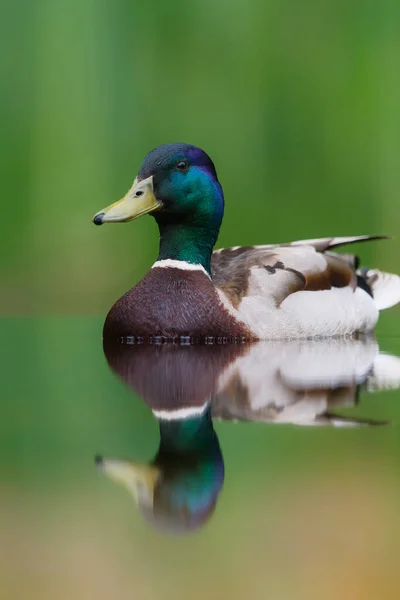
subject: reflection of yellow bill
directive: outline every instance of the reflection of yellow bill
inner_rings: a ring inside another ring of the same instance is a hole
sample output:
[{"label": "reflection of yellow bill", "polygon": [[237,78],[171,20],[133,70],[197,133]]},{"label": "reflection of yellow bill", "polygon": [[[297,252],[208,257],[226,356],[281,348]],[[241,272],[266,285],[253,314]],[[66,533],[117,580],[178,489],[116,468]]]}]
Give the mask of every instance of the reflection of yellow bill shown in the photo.
[{"label": "reflection of yellow bill", "polygon": [[101,458],[99,456],[96,461],[101,470],[111,479],[116,482],[124,485],[133,495],[137,503],[144,503],[152,506],[154,489],[157,481],[160,475],[160,470],[154,465],[125,460]]}]

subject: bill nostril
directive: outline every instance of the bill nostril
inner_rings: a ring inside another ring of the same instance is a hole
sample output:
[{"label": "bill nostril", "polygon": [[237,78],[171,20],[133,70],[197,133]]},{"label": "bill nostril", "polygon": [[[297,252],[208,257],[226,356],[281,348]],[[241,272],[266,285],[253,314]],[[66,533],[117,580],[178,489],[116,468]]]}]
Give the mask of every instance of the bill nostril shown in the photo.
[{"label": "bill nostril", "polygon": [[103,221],[103,217],[105,213],[99,213],[95,215],[93,219],[93,223],[96,225],[102,225]]}]

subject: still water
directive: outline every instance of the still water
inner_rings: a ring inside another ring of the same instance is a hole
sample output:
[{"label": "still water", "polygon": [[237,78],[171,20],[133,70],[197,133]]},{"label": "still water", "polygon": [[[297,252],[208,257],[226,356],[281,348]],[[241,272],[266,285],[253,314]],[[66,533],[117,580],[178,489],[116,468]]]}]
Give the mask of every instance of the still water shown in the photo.
[{"label": "still water", "polygon": [[144,599],[193,598],[292,598],[397,599],[400,580],[398,557],[400,549],[400,448],[400,321],[396,312],[382,318],[376,338],[261,344],[250,346],[102,346],[102,319],[69,317],[1,320],[2,382],[0,433],[1,488],[0,503],[0,596],[5,599],[88,598]]}]

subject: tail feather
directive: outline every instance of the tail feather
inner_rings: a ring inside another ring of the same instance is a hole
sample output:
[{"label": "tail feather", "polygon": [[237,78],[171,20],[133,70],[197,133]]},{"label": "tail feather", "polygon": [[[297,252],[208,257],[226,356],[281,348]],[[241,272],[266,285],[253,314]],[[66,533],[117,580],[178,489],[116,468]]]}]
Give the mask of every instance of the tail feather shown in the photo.
[{"label": "tail feather", "polygon": [[340,246],[367,241],[391,239],[391,236],[387,235],[362,235],[360,236],[336,237],[331,239],[329,243],[329,249],[336,248]]},{"label": "tail feather", "polygon": [[391,239],[391,236],[385,235],[362,235],[360,236],[334,237],[328,238],[319,238],[306,240],[302,240],[291,242],[291,245],[313,245],[318,252],[325,252],[341,246],[368,241],[388,239]]},{"label": "tail feather", "polygon": [[383,310],[393,306],[400,302],[400,275],[383,272],[377,269],[359,269],[358,274],[365,279],[370,288],[378,310]]}]

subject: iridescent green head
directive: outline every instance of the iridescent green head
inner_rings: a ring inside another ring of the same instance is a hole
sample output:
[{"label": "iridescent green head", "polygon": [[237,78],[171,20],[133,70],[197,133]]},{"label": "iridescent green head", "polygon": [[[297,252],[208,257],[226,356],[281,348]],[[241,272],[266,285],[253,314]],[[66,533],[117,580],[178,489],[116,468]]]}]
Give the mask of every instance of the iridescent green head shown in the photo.
[{"label": "iridescent green head", "polygon": [[224,205],[222,188],[218,180],[214,164],[208,155],[198,147],[181,143],[174,143],[160,146],[150,152],[145,158],[132,187],[121,200],[97,213],[92,220],[98,225],[108,222],[126,222],[148,213],[152,214],[157,221],[160,231],[160,247],[159,260],[168,258],[185,261],[194,264],[201,264],[209,271],[212,250],[217,238],[223,215]]}]

